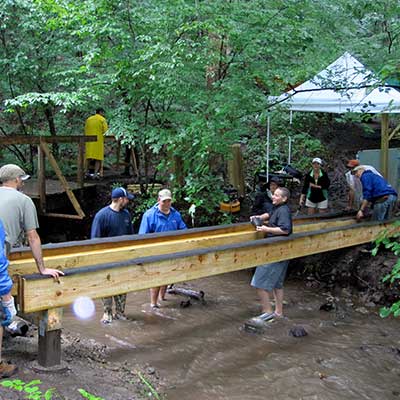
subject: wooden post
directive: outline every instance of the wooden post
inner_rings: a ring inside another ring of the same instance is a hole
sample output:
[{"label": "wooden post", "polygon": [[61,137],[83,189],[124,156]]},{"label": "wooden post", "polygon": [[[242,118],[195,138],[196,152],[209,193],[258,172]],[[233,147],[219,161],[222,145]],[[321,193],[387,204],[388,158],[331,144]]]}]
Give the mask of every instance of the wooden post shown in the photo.
[{"label": "wooden post", "polygon": [[184,186],[184,178],[183,173],[184,165],[182,157],[178,156],[174,156],[173,159],[173,172],[176,178],[176,184],[179,188]]},{"label": "wooden post", "polygon": [[84,172],[85,158],[85,142],[84,137],[79,138],[78,146],[78,150],[77,169],[77,181],[80,188],[84,188],[84,176],[85,170]]},{"label": "wooden post", "polygon": [[245,197],[245,185],[243,167],[243,159],[240,144],[233,144],[231,147],[232,158],[228,160],[228,176],[230,184],[237,190],[240,197]]},{"label": "wooden post", "polygon": [[38,337],[38,364],[44,367],[52,367],[61,363],[61,333],[63,309],[61,308],[56,308],[43,311],[39,322]]},{"label": "wooden post", "polygon": [[84,213],[80,206],[80,205],[73,192],[70,188],[67,181],[63,175],[56,161],[47,144],[44,141],[41,145],[42,149],[48,158],[50,163],[62,185],[76,212],[81,219],[85,217]]},{"label": "wooden post", "polygon": [[381,114],[381,154],[380,161],[381,172],[385,179],[389,178],[388,177],[388,164],[389,142],[389,115],[387,114]]},{"label": "wooden post", "polygon": [[44,140],[46,139],[40,138],[40,143],[38,146],[38,182],[39,204],[41,213],[45,213],[46,211],[46,188],[45,165],[45,154],[43,150],[41,144],[46,141]]}]

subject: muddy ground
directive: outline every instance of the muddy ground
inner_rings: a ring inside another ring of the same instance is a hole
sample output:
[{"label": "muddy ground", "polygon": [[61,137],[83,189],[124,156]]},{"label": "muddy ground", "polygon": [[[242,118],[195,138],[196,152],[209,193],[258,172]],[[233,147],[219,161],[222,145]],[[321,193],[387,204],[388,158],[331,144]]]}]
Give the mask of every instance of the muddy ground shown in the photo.
[{"label": "muddy ground", "polygon": [[[45,399],[44,393],[53,388],[51,399],[77,400],[85,398],[77,390],[83,389],[100,399],[111,400],[123,400],[157,398],[166,398],[164,394],[170,383],[164,373],[152,365],[137,361],[133,358],[119,362],[110,358],[111,347],[92,338],[88,335],[83,336],[74,330],[63,329],[62,344],[63,357],[62,369],[58,371],[42,371],[37,364],[37,330],[32,325],[28,338],[5,338],[3,349],[4,358],[16,363],[20,369],[16,377],[26,383],[39,379],[42,383],[37,385],[44,396],[35,399]],[[372,307],[388,304],[397,298],[399,287],[382,283],[382,277],[390,271],[397,259],[389,252],[381,252],[375,257],[360,251],[363,247],[358,247],[299,259],[291,263],[289,281],[299,281],[304,282],[305,287],[318,293],[331,293],[331,298],[338,302],[343,296],[343,290],[350,292],[358,299],[358,312],[367,312]],[[88,216],[76,230],[76,221],[66,221],[62,225],[62,229],[52,221],[41,221],[42,230],[41,235],[44,242],[56,242],[88,238],[92,216],[97,210],[109,202],[110,187],[116,179],[111,179],[100,187],[96,202],[88,202],[85,206]],[[332,205],[334,209],[343,209],[346,204],[345,197],[344,164],[345,158],[353,158],[356,151],[361,148],[377,148],[380,142],[376,139],[357,137],[357,146],[349,136],[344,134],[346,150],[328,160],[331,167],[332,191]],[[0,400],[20,400],[29,398],[28,394],[0,386]],[[321,140],[329,142],[333,154],[338,145],[336,136],[327,131]],[[249,208],[237,219],[247,220]],[[294,199],[293,208],[297,204]]]}]

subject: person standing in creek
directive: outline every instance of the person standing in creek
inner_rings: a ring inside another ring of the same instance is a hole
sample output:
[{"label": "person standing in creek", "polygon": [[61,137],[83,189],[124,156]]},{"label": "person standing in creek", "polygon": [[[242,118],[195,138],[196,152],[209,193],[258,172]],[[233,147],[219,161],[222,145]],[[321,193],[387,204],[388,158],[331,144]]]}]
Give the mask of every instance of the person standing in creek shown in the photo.
[{"label": "person standing in creek", "polygon": [[[257,267],[251,282],[251,286],[255,287],[260,298],[262,309],[262,314],[258,317],[265,321],[283,316],[283,300],[284,294],[283,285],[286,274],[289,261],[284,259],[283,261],[276,262]],[[282,235],[287,236],[292,233],[292,221],[291,212],[287,204],[290,197],[290,192],[287,188],[279,187],[275,191],[272,197],[273,207],[272,212],[263,214],[257,217],[268,224],[255,227],[257,230],[265,233],[269,236],[278,236]],[[275,298],[275,310],[272,309],[271,296]],[[256,216],[251,216],[252,221]]]},{"label": "person standing in creek", "polygon": [[[151,208],[145,212],[142,218],[139,230],[139,234],[143,234],[188,229],[182,218],[180,213],[176,209],[172,207],[172,195],[171,191],[167,189],[163,189],[158,194],[158,199],[156,204]],[[152,309],[156,309],[160,307],[160,301],[164,301],[167,287],[164,285],[160,287],[155,287],[150,289],[150,304]]]},{"label": "person standing in creek", "polygon": [[[97,212],[94,218],[91,229],[91,238],[113,237],[116,236],[133,234],[132,218],[129,212],[126,208],[130,200],[134,200],[134,195],[128,192],[123,187],[119,187],[112,190],[111,197],[111,204],[103,208]],[[127,294],[121,294],[111,297],[103,298],[104,313],[101,321],[105,324],[111,323],[113,319],[126,319],[125,312],[126,298]],[[113,299],[115,304],[115,314],[112,313],[112,307]]]}]

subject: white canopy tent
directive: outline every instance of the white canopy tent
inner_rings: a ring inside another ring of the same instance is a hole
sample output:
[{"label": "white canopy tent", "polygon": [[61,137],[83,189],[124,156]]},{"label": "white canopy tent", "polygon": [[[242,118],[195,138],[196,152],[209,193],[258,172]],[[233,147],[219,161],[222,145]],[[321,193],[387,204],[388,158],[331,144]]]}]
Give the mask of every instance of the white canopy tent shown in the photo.
[{"label": "white canopy tent", "polygon": [[[346,52],[334,62],[311,79],[298,86],[292,90],[279,96],[270,96],[268,100],[272,106],[283,105],[292,111],[322,112],[337,113],[367,113],[382,114],[381,147],[381,171],[387,177],[389,140],[400,130],[400,126],[390,133],[389,130],[388,113],[400,113],[400,93],[392,87],[382,86],[377,86],[379,82],[375,75],[350,54]],[[269,148],[269,124],[268,122],[267,135],[267,148]]]}]

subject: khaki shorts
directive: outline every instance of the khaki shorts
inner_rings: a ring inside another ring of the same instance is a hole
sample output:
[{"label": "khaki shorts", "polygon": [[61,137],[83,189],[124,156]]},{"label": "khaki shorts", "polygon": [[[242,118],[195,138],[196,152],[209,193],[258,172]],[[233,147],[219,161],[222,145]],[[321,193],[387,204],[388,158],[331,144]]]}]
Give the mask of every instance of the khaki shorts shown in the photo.
[{"label": "khaki shorts", "polygon": [[307,199],[306,198],[305,206],[310,208],[323,209],[327,209],[328,207],[328,200],[325,200],[321,202],[315,203],[312,202]]}]

